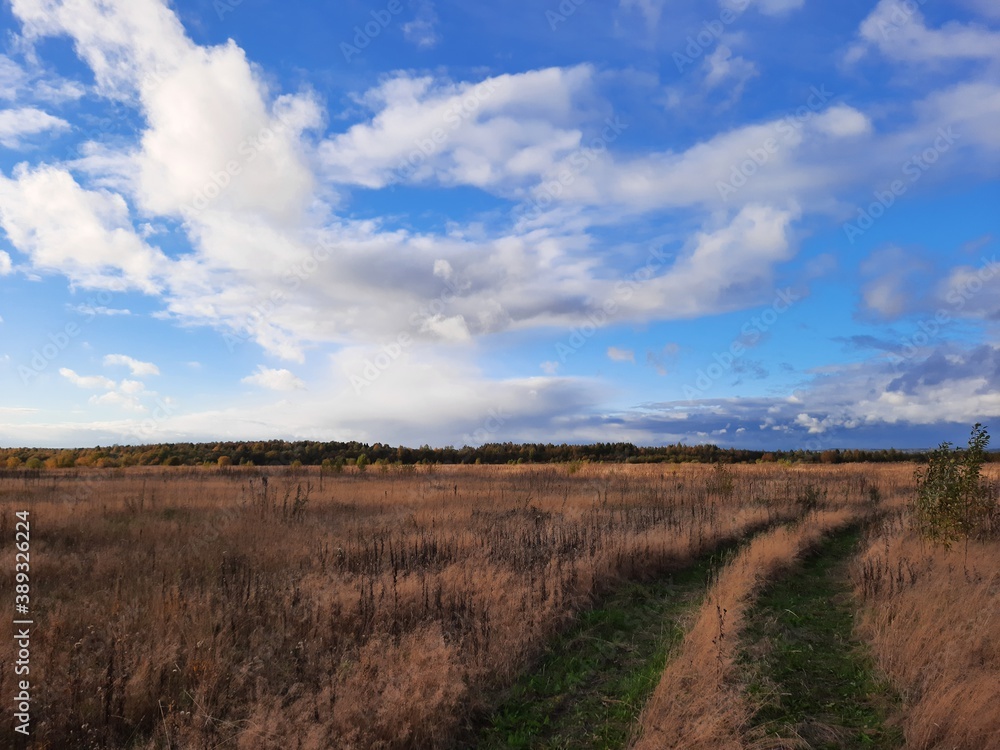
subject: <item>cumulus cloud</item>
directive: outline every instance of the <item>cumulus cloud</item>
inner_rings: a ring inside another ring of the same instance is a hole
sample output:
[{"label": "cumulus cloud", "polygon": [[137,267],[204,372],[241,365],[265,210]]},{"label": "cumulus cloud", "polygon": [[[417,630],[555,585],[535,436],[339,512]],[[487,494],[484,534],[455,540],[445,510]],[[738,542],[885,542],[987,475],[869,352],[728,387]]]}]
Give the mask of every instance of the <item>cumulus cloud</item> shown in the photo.
[{"label": "cumulus cloud", "polygon": [[30,258],[36,269],[65,274],[73,282],[85,287],[123,289],[134,288],[153,293],[160,288],[159,278],[165,270],[166,260],[160,251],[147,245],[136,233],[131,223],[127,204],[120,195],[101,190],[89,190],[80,186],[68,171],[45,165],[34,169],[20,165],[14,169],[13,180],[0,174],[0,224],[15,247]]},{"label": "cumulus cloud", "polygon": [[836,138],[843,138],[869,134],[873,131],[873,125],[867,115],[852,107],[843,104],[839,104],[830,107],[816,118],[816,127],[820,132]]},{"label": "cumulus cloud", "polygon": [[362,103],[376,112],[369,122],[360,123],[328,139],[319,149],[328,177],[334,181],[374,188],[397,182],[419,182],[432,179],[447,185],[466,184],[485,188],[510,187],[545,172],[562,156],[577,148],[582,134],[572,124],[577,99],[592,86],[594,71],[589,65],[570,68],[553,68],[487,78],[479,82],[452,82],[400,74],[363,95]]}]

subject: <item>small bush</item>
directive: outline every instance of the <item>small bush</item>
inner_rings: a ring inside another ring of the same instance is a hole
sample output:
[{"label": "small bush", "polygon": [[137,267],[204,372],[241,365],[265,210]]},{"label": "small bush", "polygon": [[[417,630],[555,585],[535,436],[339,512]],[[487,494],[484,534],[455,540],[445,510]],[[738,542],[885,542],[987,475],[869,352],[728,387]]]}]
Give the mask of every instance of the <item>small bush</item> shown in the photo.
[{"label": "small bush", "polygon": [[928,465],[915,471],[917,494],[913,509],[916,528],[923,537],[947,547],[963,538],[968,539],[985,531],[996,512],[996,499],[994,487],[980,474],[990,436],[984,427],[977,423],[973,428],[966,450],[952,449],[951,443],[943,442],[931,455]]},{"label": "small bush", "polygon": [[796,504],[805,512],[809,512],[818,509],[820,505],[825,499],[825,492],[813,484],[809,483],[799,490],[796,496]]},{"label": "small bush", "polygon": [[731,470],[721,463],[715,463],[712,476],[709,478],[707,488],[708,492],[727,500],[732,497],[734,489],[734,477]]}]

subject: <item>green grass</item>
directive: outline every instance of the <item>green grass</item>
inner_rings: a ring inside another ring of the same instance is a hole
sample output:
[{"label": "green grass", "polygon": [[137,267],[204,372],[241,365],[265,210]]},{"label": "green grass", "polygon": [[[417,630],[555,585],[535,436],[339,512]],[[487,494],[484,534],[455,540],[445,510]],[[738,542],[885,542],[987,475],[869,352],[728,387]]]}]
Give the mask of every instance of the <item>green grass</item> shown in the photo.
[{"label": "green grass", "polygon": [[544,748],[548,749],[619,748],[627,745],[638,715],[658,683],[672,649],[684,638],[681,617],[702,598],[713,571],[721,565],[725,553],[716,551],[671,576],[648,582],[631,582],[624,584],[595,608],[583,614],[572,630],[557,639],[536,669],[520,678],[479,736],[477,748]]},{"label": "green grass", "polygon": [[798,568],[766,588],[748,614],[742,665],[746,671],[750,696],[768,701],[755,717],[751,736],[804,739],[815,750],[902,747],[902,736],[897,730],[886,728],[884,719],[896,700],[889,685],[877,678],[870,657],[853,635],[853,607],[846,565],[861,536],[857,529],[831,537]]}]

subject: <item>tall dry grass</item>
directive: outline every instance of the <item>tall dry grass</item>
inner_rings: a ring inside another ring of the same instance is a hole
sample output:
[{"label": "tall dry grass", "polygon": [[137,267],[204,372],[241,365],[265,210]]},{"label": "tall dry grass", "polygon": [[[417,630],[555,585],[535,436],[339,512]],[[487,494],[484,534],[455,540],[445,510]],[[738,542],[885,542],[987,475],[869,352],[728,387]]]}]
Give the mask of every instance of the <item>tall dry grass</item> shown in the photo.
[{"label": "tall dry grass", "polygon": [[[36,625],[32,645],[34,739],[37,747],[428,748],[453,747],[476,712],[528,665],[582,608],[623,579],[657,575],[753,530],[799,517],[813,505],[834,506],[860,496],[868,483],[865,467],[796,469],[772,466],[736,467],[724,473],[697,466],[584,467],[571,475],[565,467],[450,467],[423,474],[401,469],[321,477],[315,470],[78,470],[1,480],[0,536],[13,539],[13,512],[32,511],[32,606]],[[11,624],[0,619],[0,695],[11,695]],[[0,571],[5,592],[13,583],[13,565]]]},{"label": "tall dry grass", "polygon": [[824,536],[858,521],[863,513],[861,498],[857,506],[812,512],[797,524],[778,528],[753,540],[720,573],[699,609],[676,657],[668,665],[640,721],[641,736],[634,745],[636,750],[664,750],[668,748],[685,748],[689,750],[740,750],[745,747],[743,737],[746,726],[756,709],[743,694],[734,664],[746,613],[758,592],[767,581],[794,564],[803,553],[816,546]]},{"label": "tall dry grass", "polygon": [[883,522],[855,563],[852,572],[857,593],[863,602],[859,632],[870,641],[881,668],[903,693],[902,726],[909,750],[980,750],[1000,747],[1000,632],[1000,540],[962,543],[949,551],[920,540],[912,531],[907,513],[899,513]]}]

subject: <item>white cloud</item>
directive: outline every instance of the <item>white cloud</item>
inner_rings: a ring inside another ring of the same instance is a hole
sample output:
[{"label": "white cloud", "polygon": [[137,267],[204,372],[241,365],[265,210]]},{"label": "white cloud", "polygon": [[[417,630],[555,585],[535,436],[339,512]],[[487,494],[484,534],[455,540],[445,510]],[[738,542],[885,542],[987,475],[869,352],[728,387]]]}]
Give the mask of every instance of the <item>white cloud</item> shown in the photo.
[{"label": "white cloud", "polygon": [[790,223],[799,215],[796,207],[781,209],[766,205],[752,204],[744,207],[727,224],[698,232],[691,241],[688,248],[668,271],[639,286],[633,297],[623,304],[633,314],[644,312],[647,316],[670,300],[673,316],[691,317],[725,309],[741,309],[753,300],[760,301],[761,290],[769,290],[774,266],[793,257],[795,249],[789,241]]},{"label": "white cloud", "polygon": [[24,70],[15,61],[4,55],[0,55],[0,99],[14,100],[17,96],[18,90],[27,84],[28,77]]},{"label": "white cloud", "polygon": [[[914,148],[922,149],[932,146],[938,133],[927,134],[927,126],[941,128],[953,134],[960,148],[979,146],[979,158],[972,166],[980,166],[988,170],[995,169],[996,157],[1000,152],[1000,129],[996,125],[1000,116],[1000,83],[986,75],[982,80],[964,81],[934,92],[915,106],[924,123],[922,131],[914,133],[910,141]],[[991,154],[993,159],[982,159],[983,151]]]},{"label": "white cloud", "polygon": [[847,105],[837,104],[829,108],[817,116],[815,126],[819,131],[836,138],[847,138],[871,133],[874,129],[870,120],[864,113]]},{"label": "white cloud", "polygon": [[11,101],[28,99],[41,102],[58,103],[81,98],[85,92],[83,85],[77,82],[50,75],[45,71],[38,69],[37,65],[30,65],[27,69],[6,55],[0,55],[0,98]]},{"label": "white cloud", "polygon": [[[678,152],[666,151],[647,153],[641,156],[617,155],[610,150],[601,153],[582,151],[584,167],[573,166],[581,155],[565,158],[548,171],[532,191],[534,201],[556,206],[588,206],[592,216],[610,213],[619,222],[623,216],[674,208],[716,208],[764,202],[783,202],[791,198],[801,203],[828,203],[831,190],[867,179],[869,173],[877,176],[881,162],[855,159],[865,116],[845,105],[822,106],[833,94],[809,92],[804,105],[787,116],[758,124],[747,124],[718,134]],[[752,164],[752,177],[743,181],[749,187],[723,191],[719,187],[733,184],[733,176],[747,161],[750,153],[761,153],[769,142],[772,146],[761,164]],[[901,162],[907,153],[879,153],[889,167]],[[530,227],[542,224],[553,211],[535,212]],[[572,180],[560,179],[560,174],[572,174]],[[553,182],[559,183],[558,191],[550,187]]]},{"label": "white cloud", "polygon": [[276,391],[293,391],[305,388],[305,383],[290,371],[286,369],[271,369],[259,364],[255,373],[242,379],[241,382]]},{"label": "white cloud", "polygon": [[416,13],[414,18],[403,25],[403,31],[406,39],[421,49],[429,49],[435,46],[440,39],[436,29],[438,21],[433,2],[429,0],[418,0]]},{"label": "white cloud", "polygon": [[67,305],[67,309],[90,318],[100,315],[103,316],[129,316],[133,313],[128,309],[120,308],[109,308],[105,306],[85,304],[87,303],[75,305]]},{"label": "white cloud", "polygon": [[625,10],[635,10],[641,13],[649,30],[654,31],[659,25],[660,20],[665,3],[665,0],[619,0],[619,7]]},{"label": "white cloud", "polygon": [[32,87],[32,95],[39,100],[58,104],[67,101],[74,101],[83,97],[86,91],[85,87],[80,82],[62,79],[42,80],[35,81]]},{"label": "white cloud", "polygon": [[106,191],[85,190],[64,170],[44,165],[33,170],[21,165],[14,169],[13,180],[0,175],[0,224],[18,250],[29,256],[34,266],[40,270],[60,272],[82,286],[108,288],[135,288],[154,293],[159,287],[158,277],[164,272],[167,261],[160,251],[145,244],[136,234],[129,219],[128,206],[120,196]]},{"label": "white cloud", "polygon": [[[96,406],[114,406],[137,412],[147,412],[148,408],[142,402],[142,397],[155,397],[156,393],[147,391],[144,382],[127,378],[117,382],[102,375],[83,376],[68,368],[60,368],[59,374],[77,387],[92,390],[105,390],[103,394],[91,396],[88,402]],[[148,374],[158,374],[158,372],[152,372],[149,366],[136,368]],[[109,355],[113,360],[109,363],[106,358],[105,364],[121,364],[113,358],[121,355]],[[135,363],[142,366],[147,363]]]},{"label": "white cloud", "polygon": [[9,254],[4,251],[0,251],[0,276],[6,275],[12,272],[12,263]]},{"label": "white cloud", "polygon": [[68,35],[74,40],[76,51],[89,65],[94,72],[101,94],[130,99],[144,82],[150,82],[158,72],[167,69],[193,48],[176,16],[168,6],[159,0],[132,0],[126,3],[109,3],[96,0],[70,0],[58,3],[48,0],[12,0],[12,11],[22,21],[23,36],[29,41],[46,36]]},{"label": "white cloud", "polygon": [[70,126],[66,121],[33,107],[23,107],[21,108],[0,110],[0,144],[9,148],[18,148],[21,144],[22,137],[50,131],[61,131],[68,130]]},{"label": "white cloud", "polygon": [[124,379],[119,383],[118,388],[122,393],[132,395],[140,393],[145,390],[145,386],[143,382],[135,380]]},{"label": "white cloud", "polygon": [[705,71],[705,86],[710,89],[726,84],[732,88],[731,100],[735,101],[742,93],[747,81],[759,74],[757,67],[754,63],[738,55],[734,56],[730,47],[720,43],[705,59],[704,65]]},{"label": "white cloud", "polygon": [[[190,53],[176,63],[174,68],[162,74],[157,84],[144,87],[142,98],[150,127],[142,136],[142,150],[135,158],[136,196],[143,208],[161,215],[181,215],[192,224],[196,240],[199,232],[211,232],[210,223],[243,212],[282,223],[298,221],[313,195],[314,178],[306,163],[300,137],[303,130],[317,126],[321,119],[318,106],[310,95],[284,96],[269,103],[266,90],[255,74],[241,49],[231,42],[225,46]],[[203,245],[208,252],[216,252],[208,238]]]},{"label": "white cloud", "polygon": [[589,66],[554,68],[488,78],[478,83],[453,83],[398,75],[365,94],[363,103],[377,112],[370,122],[353,125],[347,132],[332,136],[319,149],[330,180],[378,188],[394,182],[433,180],[446,184],[467,184],[481,187],[510,186],[538,176],[579,145],[581,132],[572,126],[577,98],[592,86],[593,71]]},{"label": "white cloud", "polygon": [[927,28],[923,14],[915,4],[900,3],[896,0],[880,0],[877,6],[862,22],[859,29],[860,42],[852,47],[847,54],[848,62],[855,61],[862,57],[868,49],[875,48],[892,60],[922,65],[957,59],[1000,59],[1000,33],[978,24],[969,24],[951,21],[936,29]]},{"label": "white cloud", "polygon": [[143,412],[148,411],[147,407],[143,405],[136,394],[143,392],[142,384],[138,383],[138,389],[134,385],[137,381],[123,381],[123,387],[118,390],[111,390],[99,396],[91,396],[89,402],[96,405],[104,405],[117,406],[130,411]]},{"label": "white cloud", "polygon": [[104,366],[124,366],[128,367],[133,375],[141,376],[158,375],[160,374],[159,368],[153,363],[139,361],[131,357],[120,354],[109,354],[104,357],[103,362]]},{"label": "white cloud", "polygon": [[630,362],[635,363],[635,355],[633,350],[625,349],[612,346],[607,349],[607,355],[612,361],[621,362]]},{"label": "white cloud", "polygon": [[114,381],[103,376],[81,376],[73,370],[68,368],[60,368],[59,374],[78,387],[88,389],[113,389],[116,385]]}]

